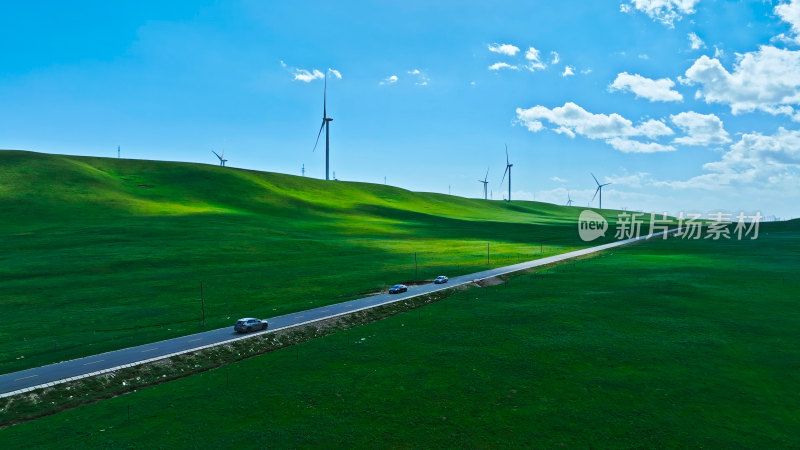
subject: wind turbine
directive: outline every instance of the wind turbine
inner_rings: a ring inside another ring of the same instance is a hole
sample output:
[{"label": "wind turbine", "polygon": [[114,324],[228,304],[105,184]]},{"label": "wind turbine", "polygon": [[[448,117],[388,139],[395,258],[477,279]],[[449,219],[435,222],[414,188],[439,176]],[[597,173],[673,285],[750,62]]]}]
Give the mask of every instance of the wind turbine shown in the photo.
[{"label": "wind turbine", "polygon": [[592,198],[592,202],[599,192],[599,209],[602,209],[602,187],[612,184],[613,183],[610,183],[600,184],[596,177],[591,173],[590,173],[592,176],[597,185],[597,188],[593,197]]},{"label": "wind turbine", "polygon": [[212,153],[213,153],[217,156],[220,161],[220,166],[225,166],[225,164],[228,160],[224,158],[224,150],[222,151],[222,155],[218,154],[214,151],[212,149]]},{"label": "wind turbine", "polygon": [[572,206],[573,201],[572,201],[568,191],[568,203],[567,201],[566,206]]},{"label": "wind turbine", "polygon": [[488,200],[487,186],[488,184],[488,176],[489,168],[487,168],[487,171],[484,180],[477,180],[482,183],[483,183],[484,199]]},{"label": "wind turbine", "polygon": [[325,81],[323,101],[323,115],[322,122],[314,148],[312,152],[316,149],[317,145],[323,129],[324,127],[326,134],[326,176],[325,180],[329,180],[329,124],[334,119],[327,116],[326,107],[327,76],[327,71],[325,77]]},{"label": "wind turbine", "polygon": [[506,153],[507,161],[506,168],[504,172],[503,177],[501,180],[501,185],[503,184],[502,183],[505,178],[506,172],[508,175],[508,196],[507,201],[511,202],[511,169],[514,165],[509,162],[507,147],[507,144],[505,145],[506,149]]}]

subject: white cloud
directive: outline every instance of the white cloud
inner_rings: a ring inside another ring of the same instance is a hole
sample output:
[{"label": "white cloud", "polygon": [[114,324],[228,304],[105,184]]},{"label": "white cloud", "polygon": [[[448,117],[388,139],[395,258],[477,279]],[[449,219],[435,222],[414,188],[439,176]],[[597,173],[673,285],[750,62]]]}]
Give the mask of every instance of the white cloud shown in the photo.
[{"label": "white cloud", "polygon": [[720,58],[724,56],[724,50],[716,46],[714,46],[715,51],[714,54],[714,58]]},{"label": "white cloud", "polygon": [[636,126],[629,120],[615,113],[608,115],[591,113],[574,103],[568,102],[563,106],[550,109],[543,106],[537,106],[527,109],[517,108],[516,112],[519,120],[531,131],[539,131],[542,127],[541,120],[547,120],[560,128],[555,131],[563,132],[571,131],[577,134],[583,135],[591,139],[605,139],[617,137],[626,137],[645,136],[651,138],[673,134],[672,130],[661,121],[651,120]]},{"label": "white cloud", "polygon": [[531,71],[538,69],[543,69],[547,67],[540,59],[540,52],[533,47],[529,47],[525,54],[525,57],[528,61],[526,68]]},{"label": "white cloud", "polygon": [[497,43],[488,45],[488,50],[493,52],[510,56],[514,56],[518,53],[520,49],[514,45],[508,44],[498,44]]},{"label": "white cloud", "polygon": [[688,37],[690,41],[690,47],[692,50],[696,50],[707,47],[703,41],[696,33],[692,32],[688,34]]},{"label": "white cloud", "polygon": [[768,165],[800,167],[800,130],[790,130],[780,127],[775,135],[763,135],[759,133],[744,134],[739,141],[730,147],[730,151],[726,153],[721,161],[704,164],[704,168],[717,172],[727,173],[740,171],[751,167],[758,168]]},{"label": "white cloud", "polygon": [[650,183],[651,181],[651,177],[649,173],[645,172],[640,172],[632,174],[616,175],[604,177],[604,182],[611,183],[617,185],[628,186],[636,188],[640,188]]},{"label": "white cloud", "polygon": [[[774,115],[781,114],[794,115],[795,111],[792,105],[800,105],[800,51],[791,51],[763,45],[758,51],[740,55],[731,73],[725,69],[718,59],[701,56],[685,73],[687,79],[692,82],[701,85],[696,94],[696,98],[702,98],[708,103],[720,103],[729,105],[733,114],[760,110]],[[795,121],[800,117],[794,116]]]},{"label": "white cloud", "polygon": [[379,82],[380,85],[385,85],[392,84],[396,83],[399,79],[397,75],[392,75]]},{"label": "white cloud", "polygon": [[676,150],[675,147],[668,145],[664,145],[654,142],[645,142],[624,138],[612,138],[605,141],[615,149],[624,153],[652,153],[672,151]]},{"label": "white cloud", "polygon": [[295,69],[293,74],[294,76],[294,80],[301,81],[308,83],[316,79],[320,79],[324,78],[324,74],[320,71],[316,69],[310,71],[305,69]]},{"label": "white cloud", "polygon": [[581,74],[588,74],[592,72],[592,69],[590,68],[586,68],[588,69],[581,70]]},{"label": "white cloud", "polygon": [[630,0],[626,3],[621,3],[620,10],[624,13],[631,13],[634,9],[646,14],[652,19],[674,29],[674,22],[681,20],[684,15],[689,15],[695,12],[694,7],[700,0]]},{"label": "white cloud", "polygon": [[774,9],[774,13],[786,23],[790,24],[792,36],[781,35],[780,37],[787,40],[792,40],[796,43],[800,44],[800,0],[791,0],[787,3],[778,4]]},{"label": "white cloud", "polygon": [[555,182],[562,183],[568,182],[566,181],[568,180],[558,177],[558,176],[554,176],[549,179]]},{"label": "white cloud", "polygon": [[610,92],[615,90],[632,92],[638,97],[645,98],[652,102],[657,101],[682,101],[683,97],[680,93],[671,89],[675,84],[672,80],[666,78],[655,80],[644,77],[638,74],[632,75],[624,72],[619,74],[613,83],[609,87]]},{"label": "white cloud", "polygon": [[574,103],[568,102],[563,106],[550,109],[540,105],[528,109],[516,108],[517,120],[530,131],[537,132],[544,128],[543,120],[553,124],[552,131],[572,137],[579,135],[592,139],[602,139],[616,149],[625,152],[643,152],[648,153],[673,150],[675,148],[651,142],[645,143],[629,139],[635,137],[646,137],[650,139],[673,134],[673,130],[661,121],[651,119],[636,126],[629,120],[615,113],[608,115],[591,113]]},{"label": "white cloud", "polygon": [[639,54],[637,57],[642,60],[649,60],[649,55],[645,54]]},{"label": "white cloud", "polygon": [[504,62],[497,62],[488,67],[490,71],[491,70],[494,71],[498,71],[502,69],[515,70],[519,70],[518,66],[509,64]]},{"label": "white cloud", "polygon": [[551,51],[550,53],[551,55],[551,64],[553,64],[554,65],[559,63],[560,59],[559,53],[555,51]]},{"label": "white cloud", "polygon": [[566,66],[563,72],[562,73],[562,77],[565,77],[574,75],[574,68],[571,66]]},{"label": "white cloud", "polygon": [[797,187],[800,182],[800,136],[800,130],[787,130],[781,127],[775,135],[763,135],[759,133],[744,134],[738,142],[732,145],[719,161],[704,164],[703,168],[710,172],[686,180],[653,182],[654,186],[659,187],[663,186],[681,189],[701,189],[719,191],[728,190],[732,187],[747,187],[759,189],[761,198],[764,198],[764,189],[777,190],[788,195],[797,192]]},{"label": "white cloud", "polygon": [[722,120],[713,114],[700,114],[693,111],[689,111],[670,116],[673,123],[686,133],[686,136],[681,137],[674,139],[673,143],[685,145],[719,145],[727,143],[731,141],[726,130],[724,129]]},{"label": "white cloud", "polygon": [[337,70],[330,68],[329,67],[328,72],[338,79],[342,79],[342,77],[341,73]]},{"label": "white cloud", "polygon": [[[317,79],[322,79],[325,77],[325,73],[317,69],[311,69],[311,70],[295,68],[288,66],[282,59],[280,62],[281,67],[293,74],[293,80],[300,81],[308,83]],[[330,68],[326,70],[330,75],[338,79],[342,79],[341,73],[337,70]]]},{"label": "white cloud", "polygon": [[[419,69],[415,69],[407,71],[407,73],[416,77],[417,81],[414,84],[421,86],[426,86],[430,80],[428,76]],[[496,69],[491,69],[494,70]]]}]

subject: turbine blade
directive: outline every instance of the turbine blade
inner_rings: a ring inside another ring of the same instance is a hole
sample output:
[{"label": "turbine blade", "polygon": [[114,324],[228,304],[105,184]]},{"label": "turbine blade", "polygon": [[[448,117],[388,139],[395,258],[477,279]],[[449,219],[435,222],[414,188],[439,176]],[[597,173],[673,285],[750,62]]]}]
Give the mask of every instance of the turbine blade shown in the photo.
[{"label": "turbine blade", "polygon": [[501,186],[503,182],[506,174],[506,172],[507,174],[509,170],[508,166],[507,166],[505,171],[501,180]]},{"label": "turbine blade", "polygon": [[315,144],[314,149],[313,147],[312,152],[314,152],[317,146],[322,132],[325,126],[326,122],[323,118],[322,124],[319,131]]},{"label": "turbine blade", "polygon": [[598,187],[595,192],[593,197],[592,198],[590,202],[594,200],[597,195],[598,192],[600,191],[601,187]]},{"label": "turbine blade", "polygon": [[590,173],[594,179],[597,185],[599,186],[600,184],[596,178],[593,174],[594,173]]},{"label": "turbine blade", "polygon": [[214,151],[211,152],[215,154],[215,156],[217,156],[221,161],[222,157]]},{"label": "turbine blade", "polygon": [[507,148],[507,144],[505,144],[505,149],[507,160],[507,167],[509,164],[509,160]]},{"label": "turbine blade", "polygon": [[487,167],[487,170],[484,181],[488,180],[489,167],[488,169]]},{"label": "turbine blade", "polygon": [[324,84],[324,88],[323,113],[323,119],[327,118],[326,107],[326,102],[327,82],[327,71],[325,74]]}]

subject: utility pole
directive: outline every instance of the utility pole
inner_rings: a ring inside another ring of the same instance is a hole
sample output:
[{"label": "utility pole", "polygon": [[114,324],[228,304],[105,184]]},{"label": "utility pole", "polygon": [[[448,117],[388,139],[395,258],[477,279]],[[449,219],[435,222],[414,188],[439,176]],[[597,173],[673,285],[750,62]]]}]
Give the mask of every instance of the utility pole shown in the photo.
[{"label": "utility pole", "polygon": [[303,177],[305,176],[305,172],[304,163],[302,166],[301,172]]},{"label": "utility pole", "polygon": [[200,285],[201,303],[202,320],[203,326],[204,327],[206,326],[205,313],[204,306],[203,285],[201,281]]},{"label": "utility pole", "polygon": [[121,152],[119,144],[118,147],[118,159],[120,158]]}]

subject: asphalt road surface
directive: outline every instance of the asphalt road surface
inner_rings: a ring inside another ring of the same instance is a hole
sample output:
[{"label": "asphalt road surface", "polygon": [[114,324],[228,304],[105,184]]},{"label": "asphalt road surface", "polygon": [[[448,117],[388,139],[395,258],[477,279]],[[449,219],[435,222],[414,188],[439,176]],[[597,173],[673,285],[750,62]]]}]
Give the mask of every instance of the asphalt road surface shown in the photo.
[{"label": "asphalt road surface", "polygon": [[[638,238],[629,239],[480,272],[450,278],[449,283],[437,285],[433,283],[415,286],[408,286],[408,292],[399,294],[380,294],[275,317],[268,318],[269,329],[263,332],[255,332],[243,336],[233,332],[233,323],[228,327],[91,356],[2,375],[0,375],[0,397],[4,397],[24,391],[30,390],[118,369],[125,366],[135,365],[243,338],[333,317],[437,291],[471,283],[475,281],[545,265],[597,252],[648,238],[646,235]],[[656,233],[652,237],[659,237],[664,233]]]}]

